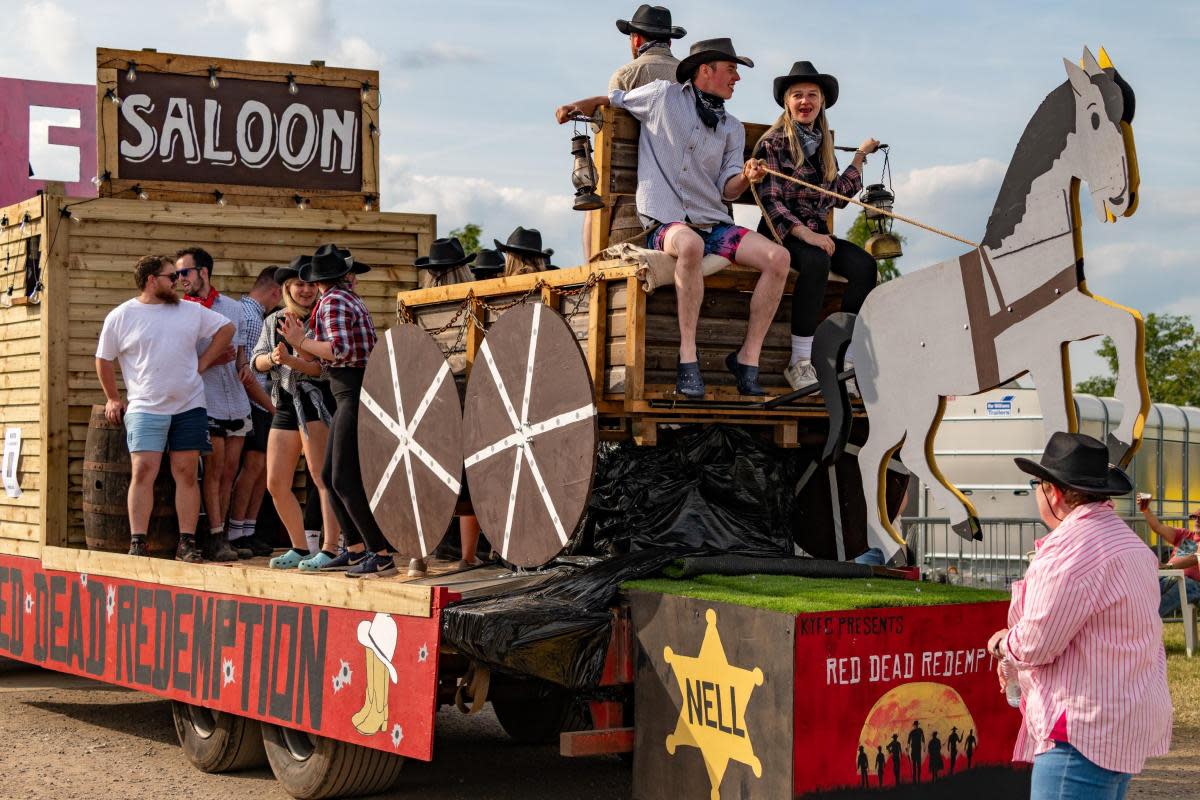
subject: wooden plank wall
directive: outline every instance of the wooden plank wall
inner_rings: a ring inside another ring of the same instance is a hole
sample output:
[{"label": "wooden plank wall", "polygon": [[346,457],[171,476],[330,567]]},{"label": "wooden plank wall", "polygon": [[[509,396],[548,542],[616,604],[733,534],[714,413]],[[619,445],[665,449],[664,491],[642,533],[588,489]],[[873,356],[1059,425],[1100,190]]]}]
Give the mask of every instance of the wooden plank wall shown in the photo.
[{"label": "wooden plank wall", "polygon": [[351,249],[358,259],[374,267],[359,280],[359,293],[364,297],[379,331],[395,323],[396,292],[416,286],[416,273],[411,264],[419,252],[426,252],[435,235],[434,215],[238,207],[131,200],[101,199],[72,208],[82,223],[68,226],[69,302],[69,337],[65,354],[69,405],[69,515],[66,540],[49,543],[79,545],[83,543],[80,491],[83,453],[91,404],[104,402],[94,367],[95,347],[103,319],[112,308],[136,294],[132,271],[137,258],[150,253],[172,254],[184,246],[197,245],[209,251],[215,260],[213,283],[221,292],[236,297],[249,290],[261,268],[285,264],[329,241]]},{"label": "wooden plank wall", "polygon": [[[22,491],[22,497],[12,499],[0,490],[0,552],[28,555],[36,552],[39,535],[39,509],[41,498],[43,459],[40,422],[41,305],[23,303],[26,250],[34,239],[39,250],[45,230],[42,199],[38,197],[0,210],[0,214],[8,218],[8,226],[0,230],[0,293],[17,300],[17,304],[0,307],[0,430],[15,427],[22,431],[22,446],[17,475]],[[23,233],[20,229],[20,221],[28,212],[30,219]]]}]

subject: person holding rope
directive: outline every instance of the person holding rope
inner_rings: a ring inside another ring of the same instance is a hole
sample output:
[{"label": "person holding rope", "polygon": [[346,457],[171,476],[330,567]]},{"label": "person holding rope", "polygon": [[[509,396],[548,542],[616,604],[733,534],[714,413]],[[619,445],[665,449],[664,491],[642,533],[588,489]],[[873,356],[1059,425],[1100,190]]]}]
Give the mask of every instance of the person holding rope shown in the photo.
[{"label": "person holding rope", "polygon": [[[313,571],[329,567],[336,560],[340,528],[321,468],[326,459],[329,430],[336,404],[329,386],[327,370],[317,359],[297,356],[278,331],[285,318],[302,322],[308,334],[308,322],[318,294],[317,285],[300,279],[298,272],[312,260],[310,256],[300,256],[274,274],[281,286],[284,307],[266,316],[250,365],[257,373],[267,376],[271,398],[277,410],[271,421],[266,451],[267,487],[293,548],[268,562],[271,568]],[[319,504],[324,546],[314,554],[308,552],[308,512],[302,513],[292,488],[296,467],[302,451],[317,497],[308,497],[307,504]]]},{"label": "person holding rope", "polygon": [[[311,338],[300,320],[287,317],[280,323],[280,332],[298,357],[314,356],[326,364],[336,406],[331,425],[322,476],[325,484],[330,488],[333,510],[349,542],[360,536],[369,554],[346,571],[349,577],[382,577],[396,574],[397,570],[387,541],[374,518],[362,482],[359,460],[358,431],[359,398],[366,366],[377,337],[369,311],[363,302],[348,286],[356,264],[350,252],[326,243],[315,252],[310,263],[300,268],[299,277],[306,282],[317,284],[321,294],[313,313],[314,324]],[[361,264],[360,272],[370,269]]]},{"label": "person holding rope", "polygon": [[663,251],[677,259],[675,277],[680,338],[676,391],[687,398],[700,399],[706,395],[696,347],[696,333],[704,290],[701,262],[704,255],[716,254],[762,272],[752,296],[747,332],[741,348],[724,359],[742,395],[765,395],[757,377],[761,347],[782,296],[787,275],[788,251],[766,237],[735,224],[726,205],[764,177],[764,164],[754,158],[742,163],[745,135],[743,124],[727,112],[725,105],[740,78],[738,66],[753,67],[753,60],[737,54],[730,38],[697,41],[676,71],[677,83],[660,80],[630,91],[614,90],[609,95],[583,99],[556,109],[560,125],[579,115],[591,116],[600,105],[625,109],[640,122],[637,205],[642,224],[648,228],[646,247]]},{"label": "person holding rope", "polygon": [[[857,314],[869,292],[877,285],[877,261],[854,243],[832,236],[827,224],[832,208],[846,208],[847,202],[768,173],[759,190],[763,215],[758,231],[781,243],[790,254],[791,267],[798,275],[792,298],[791,331],[791,358],[783,376],[794,390],[817,381],[811,358],[812,344],[830,270],[848,280],[840,310]],[[809,60],[795,62],[788,74],[774,79],[774,98],[784,111],[756,145],[756,155],[761,155],[769,169],[848,196],[862,190],[862,169],[867,155],[879,148],[879,141],[871,137],[863,141],[850,164],[839,174],[826,113],[838,100],[839,86],[835,76],[818,72]],[[852,367],[852,353],[846,353],[847,370]]]}]

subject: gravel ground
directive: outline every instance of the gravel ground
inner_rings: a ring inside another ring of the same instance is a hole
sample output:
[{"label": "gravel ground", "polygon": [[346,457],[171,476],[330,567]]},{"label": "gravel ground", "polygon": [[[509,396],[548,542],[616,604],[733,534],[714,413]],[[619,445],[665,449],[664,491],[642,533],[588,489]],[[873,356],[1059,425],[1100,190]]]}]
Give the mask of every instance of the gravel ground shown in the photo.
[{"label": "gravel ground", "polygon": [[[228,800],[245,797],[278,800],[287,798],[267,768],[227,775],[207,775],[190,766],[178,748],[168,702],[147,695],[10,662],[0,668],[0,772],[4,777],[0,796],[32,800],[78,800],[165,797],[175,800]],[[630,770],[618,757],[567,759],[558,756],[556,747],[517,746],[506,737],[489,710],[473,719],[445,709],[438,715],[435,760],[430,763],[408,761],[398,785],[384,797],[420,797],[424,800],[460,798],[573,800],[583,797],[605,800],[631,797]],[[1150,764],[1131,784],[1129,798],[1181,800],[1200,796],[1196,777],[1200,754],[1200,728],[1177,725],[1171,754]]]}]

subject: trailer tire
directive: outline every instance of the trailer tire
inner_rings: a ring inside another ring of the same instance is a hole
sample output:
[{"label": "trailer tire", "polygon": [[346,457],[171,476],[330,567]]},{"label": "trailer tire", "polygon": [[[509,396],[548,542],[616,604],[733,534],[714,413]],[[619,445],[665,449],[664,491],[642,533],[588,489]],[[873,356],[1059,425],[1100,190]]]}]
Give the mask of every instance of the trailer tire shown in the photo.
[{"label": "trailer tire", "polygon": [[588,725],[585,717],[586,711],[571,692],[550,684],[538,686],[536,699],[496,696],[491,699],[494,712],[501,726],[509,737],[520,744],[545,744],[557,742],[559,734],[564,731],[585,729]]},{"label": "trailer tire", "polygon": [[267,723],[261,723],[262,741],[270,767],[286,792],[299,800],[320,800],[380,793],[391,787],[399,777],[404,761],[403,757],[382,751]]},{"label": "trailer tire", "polygon": [[223,773],[263,766],[267,762],[257,720],[173,700],[172,711],[175,727],[181,748],[190,762],[205,773]]}]

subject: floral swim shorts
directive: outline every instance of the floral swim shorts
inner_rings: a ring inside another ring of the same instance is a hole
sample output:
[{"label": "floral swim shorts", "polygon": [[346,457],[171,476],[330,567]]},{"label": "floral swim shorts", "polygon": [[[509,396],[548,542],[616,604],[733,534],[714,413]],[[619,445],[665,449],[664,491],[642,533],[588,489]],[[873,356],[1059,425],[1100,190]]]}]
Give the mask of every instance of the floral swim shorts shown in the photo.
[{"label": "floral swim shorts", "polygon": [[[704,242],[704,255],[714,254],[733,261],[742,240],[750,231],[746,228],[733,224],[717,224],[709,231],[692,227],[696,233],[700,235]],[[673,222],[658,225],[647,234],[646,241],[648,249],[664,250],[665,236],[672,227],[687,224],[682,222]]]}]

